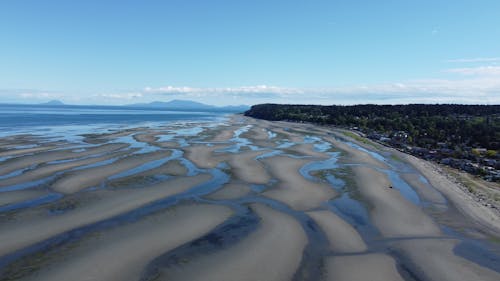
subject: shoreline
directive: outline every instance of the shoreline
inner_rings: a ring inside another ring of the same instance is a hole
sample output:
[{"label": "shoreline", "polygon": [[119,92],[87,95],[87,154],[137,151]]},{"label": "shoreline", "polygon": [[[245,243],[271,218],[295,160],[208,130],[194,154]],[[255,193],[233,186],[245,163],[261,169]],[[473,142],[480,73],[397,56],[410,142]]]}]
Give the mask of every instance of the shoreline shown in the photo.
[{"label": "shoreline", "polygon": [[[373,147],[347,138],[337,131],[316,125],[265,121],[235,115],[213,126],[191,123],[184,125],[136,128],[86,136],[90,143],[61,142],[59,149],[20,154],[12,143],[16,138],[0,139],[7,154],[17,155],[0,162],[1,170],[8,172],[1,195],[7,195],[0,203],[0,238],[0,277],[24,280],[62,280],[91,271],[98,280],[113,280],[131,275],[149,278],[158,273],[159,280],[195,278],[221,280],[243,279],[242,274],[253,279],[254,275],[263,280],[290,280],[309,276],[326,280],[347,280],[371,278],[375,280],[403,280],[409,276],[417,276],[419,280],[454,280],[463,275],[479,280],[499,280],[500,273],[500,247],[487,240],[496,236],[494,219],[488,220],[487,212],[459,191],[436,167],[386,147]],[[26,190],[14,190],[10,184],[26,185]],[[49,200],[37,200],[48,194],[55,195]],[[129,265],[124,271],[118,270],[122,262]],[[26,166],[31,158],[38,165]],[[424,258],[430,253],[437,257],[433,259]]]},{"label": "shoreline", "polygon": [[479,197],[472,193],[467,191],[465,187],[462,188],[457,179],[442,169],[441,167],[434,163],[420,159],[411,155],[405,154],[404,156],[408,162],[427,178],[434,188],[438,189],[442,193],[453,203],[455,207],[465,215],[470,217],[473,222],[479,223],[483,226],[489,229],[491,233],[500,233],[500,210],[483,205]]},{"label": "shoreline", "polygon": [[[442,166],[431,161],[425,160],[391,147],[374,142],[367,138],[363,138],[370,143],[377,144],[381,146],[378,150],[387,151],[396,154],[396,156],[404,160],[424,176],[430,182],[431,186],[435,188],[441,193],[445,195],[463,215],[469,217],[471,221],[479,224],[486,228],[487,232],[491,234],[496,234],[500,233],[500,209],[496,207],[492,208],[482,203],[483,200],[475,194],[468,191],[467,187],[463,186],[456,177],[444,170]],[[375,146],[368,147],[366,143],[363,143],[342,134],[341,137],[369,150],[376,150]]]}]

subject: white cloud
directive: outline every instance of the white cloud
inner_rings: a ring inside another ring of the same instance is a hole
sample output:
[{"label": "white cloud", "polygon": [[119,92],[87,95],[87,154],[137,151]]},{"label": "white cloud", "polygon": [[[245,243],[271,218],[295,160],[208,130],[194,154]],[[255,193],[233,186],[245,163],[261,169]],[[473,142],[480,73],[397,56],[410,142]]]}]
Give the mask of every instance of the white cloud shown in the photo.
[{"label": "white cloud", "polygon": [[190,98],[199,98],[221,103],[221,99],[235,97],[241,102],[252,103],[272,102],[287,103],[346,104],[373,103],[487,103],[500,103],[500,80],[490,75],[485,75],[485,73],[491,74],[491,71],[477,71],[477,75],[467,79],[423,79],[392,83],[359,85],[355,85],[344,87],[316,88],[285,88],[273,86],[252,86],[228,88],[209,88],[177,87],[171,86],[156,88],[146,88],[145,93],[160,95],[167,95],[171,97]]},{"label": "white cloud", "polygon": [[16,99],[23,100],[23,102],[38,101],[42,100],[57,99],[64,97],[64,94],[55,91],[51,91],[32,89],[0,89],[0,102],[4,101],[5,102],[15,101]]},{"label": "white cloud", "polygon": [[132,92],[128,93],[108,93],[95,95],[95,97],[99,97],[111,99],[128,100],[140,98],[144,97],[143,96],[143,94],[139,92]]},{"label": "white cloud", "polygon": [[0,89],[0,102],[26,102],[59,99],[69,103],[76,102],[80,104],[127,104],[131,101],[144,102],[177,98],[182,99],[189,99],[217,105],[242,104],[252,104],[268,102],[284,103],[329,104],[349,104],[372,103],[386,104],[417,103],[463,103],[500,104],[500,66],[478,66],[480,67],[454,68],[443,71],[452,74],[451,79],[422,79],[375,84],[357,85],[342,87],[316,88],[297,88],[263,85],[232,87],[197,87],[181,86],[147,87],[139,91],[93,94],[95,95],[69,94],[38,90],[18,90]]},{"label": "white cloud", "polygon": [[179,94],[184,94],[189,93],[196,92],[200,90],[199,88],[183,87],[166,86],[164,87],[154,88],[150,87],[146,87],[143,91],[147,93],[160,94],[174,94],[172,95]]},{"label": "white cloud", "polygon": [[463,75],[486,76],[500,76],[500,66],[481,66],[477,67],[457,68],[455,68],[445,70],[445,72],[458,74]]},{"label": "white cloud", "polygon": [[500,62],[500,57],[488,57],[490,58],[483,57],[479,57],[477,58],[468,58],[456,59],[448,60],[445,62],[454,63],[474,63],[493,62]]},{"label": "white cloud", "polygon": [[59,98],[60,96],[60,95],[48,92],[22,92],[24,93],[20,93],[19,96],[24,99],[52,99]]},{"label": "white cloud", "polygon": [[500,103],[500,80],[488,78],[478,78],[474,79],[458,80],[434,79],[416,80],[396,83],[376,84],[317,90],[312,90],[308,91],[308,99],[312,101],[316,100],[320,103],[339,104],[382,103],[396,104],[407,103],[481,103],[496,104]]},{"label": "white cloud", "polygon": [[170,86],[160,87],[158,88],[146,87],[143,92],[148,93],[173,96],[196,97],[214,97],[225,96],[255,98],[270,98],[303,93],[304,90],[292,88],[284,88],[275,86],[261,85],[255,86],[228,87],[212,88],[181,87]]}]

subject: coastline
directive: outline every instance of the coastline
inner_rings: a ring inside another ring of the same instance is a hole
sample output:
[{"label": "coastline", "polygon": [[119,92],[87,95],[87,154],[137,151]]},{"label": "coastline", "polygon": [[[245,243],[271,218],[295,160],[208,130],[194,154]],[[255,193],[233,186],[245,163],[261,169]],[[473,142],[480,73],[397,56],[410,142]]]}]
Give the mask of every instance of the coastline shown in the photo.
[{"label": "coastline", "polygon": [[476,222],[489,229],[489,233],[500,233],[500,210],[497,208],[492,208],[482,203],[480,198],[473,193],[469,192],[467,188],[459,183],[459,181],[452,175],[445,171],[438,164],[423,160],[411,155],[400,153],[400,155],[426,177],[432,185],[446,196],[453,203],[456,208]]},{"label": "coastline", "polygon": [[[363,138],[372,145],[361,142],[343,134],[337,133],[337,136],[344,138],[360,146],[370,150],[376,150],[389,152],[397,158],[404,160],[423,175],[430,183],[430,184],[449,199],[460,212],[471,219],[472,222],[478,223],[485,228],[485,231],[491,234],[495,234],[500,233],[500,209],[496,206],[500,206],[500,202],[493,206],[484,202],[485,200],[468,190],[468,188],[461,184],[457,178],[448,172],[439,164],[410,155],[388,146],[384,146],[367,138]],[[337,130],[337,132],[342,132],[344,130]],[[481,181],[481,179],[475,179],[473,180]]]},{"label": "coastline", "polygon": [[[0,176],[6,179],[0,190],[5,196],[0,205],[0,237],[0,277],[23,280],[62,280],[91,271],[100,281],[132,276],[136,279],[150,280],[154,276],[163,279],[232,280],[255,273],[263,280],[288,280],[307,277],[311,280],[350,280],[369,277],[378,280],[404,280],[412,274],[423,280],[453,280],[465,275],[476,280],[499,280],[500,263],[492,265],[490,257],[499,248],[487,240],[496,235],[497,219],[479,204],[475,204],[434,166],[390,148],[371,146],[353,140],[330,128],[307,124],[263,121],[233,114],[221,124],[189,124],[119,130],[104,134],[86,135],[84,143],[61,142],[59,150],[40,148],[22,154],[12,143],[15,137],[0,143],[4,145],[4,153],[14,156],[0,163]],[[493,248],[471,248],[472,257],[455,250],[474,243],[482,243]],[[28,145],[40,145],[38,138],[22,136]],[[130,265],[123,271],[118,270],[120,262]],[[37,165],[27,166],[28,159],[36,159]],[[424,258],[430,253],[437,257],[433,260]]]}]

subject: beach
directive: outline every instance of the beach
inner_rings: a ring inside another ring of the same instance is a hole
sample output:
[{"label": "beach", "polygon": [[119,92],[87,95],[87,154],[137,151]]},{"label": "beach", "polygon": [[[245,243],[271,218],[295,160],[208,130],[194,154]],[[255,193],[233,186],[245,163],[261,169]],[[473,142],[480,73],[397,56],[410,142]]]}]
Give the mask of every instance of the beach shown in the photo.
[{"label": "beach", "polygon": [[113,128],[104,132],[80,134],[64,139],[24,133],[0,137],[0,280],[410,280],[500,280],[500,223],[500,216],[495,210],[477,201],[438,166],[379,144],[354,140],[338,129],[303,123],[273,122],[254,119],[235,114],[216,121],[194,122],[168,122],[164,124],[129,128]]}]

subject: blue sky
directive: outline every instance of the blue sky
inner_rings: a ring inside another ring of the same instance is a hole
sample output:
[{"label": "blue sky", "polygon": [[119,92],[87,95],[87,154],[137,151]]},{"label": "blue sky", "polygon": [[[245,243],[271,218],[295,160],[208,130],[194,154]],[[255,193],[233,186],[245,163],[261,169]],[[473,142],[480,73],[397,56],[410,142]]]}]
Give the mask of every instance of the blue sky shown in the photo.
[{"label": "blue sky", "polygon": [[190,99],[212,104],[253,104],[266,102],[334,104],[423,102],[428,103],[500,103],[500,1],[496,0],[413,0],[275,1],[214,0],[208,1],[181,0],[177,1],[52,1],[0,0],[0,102],[33,103],[56,99],[75,104],[124,104],[157,100]]}]

